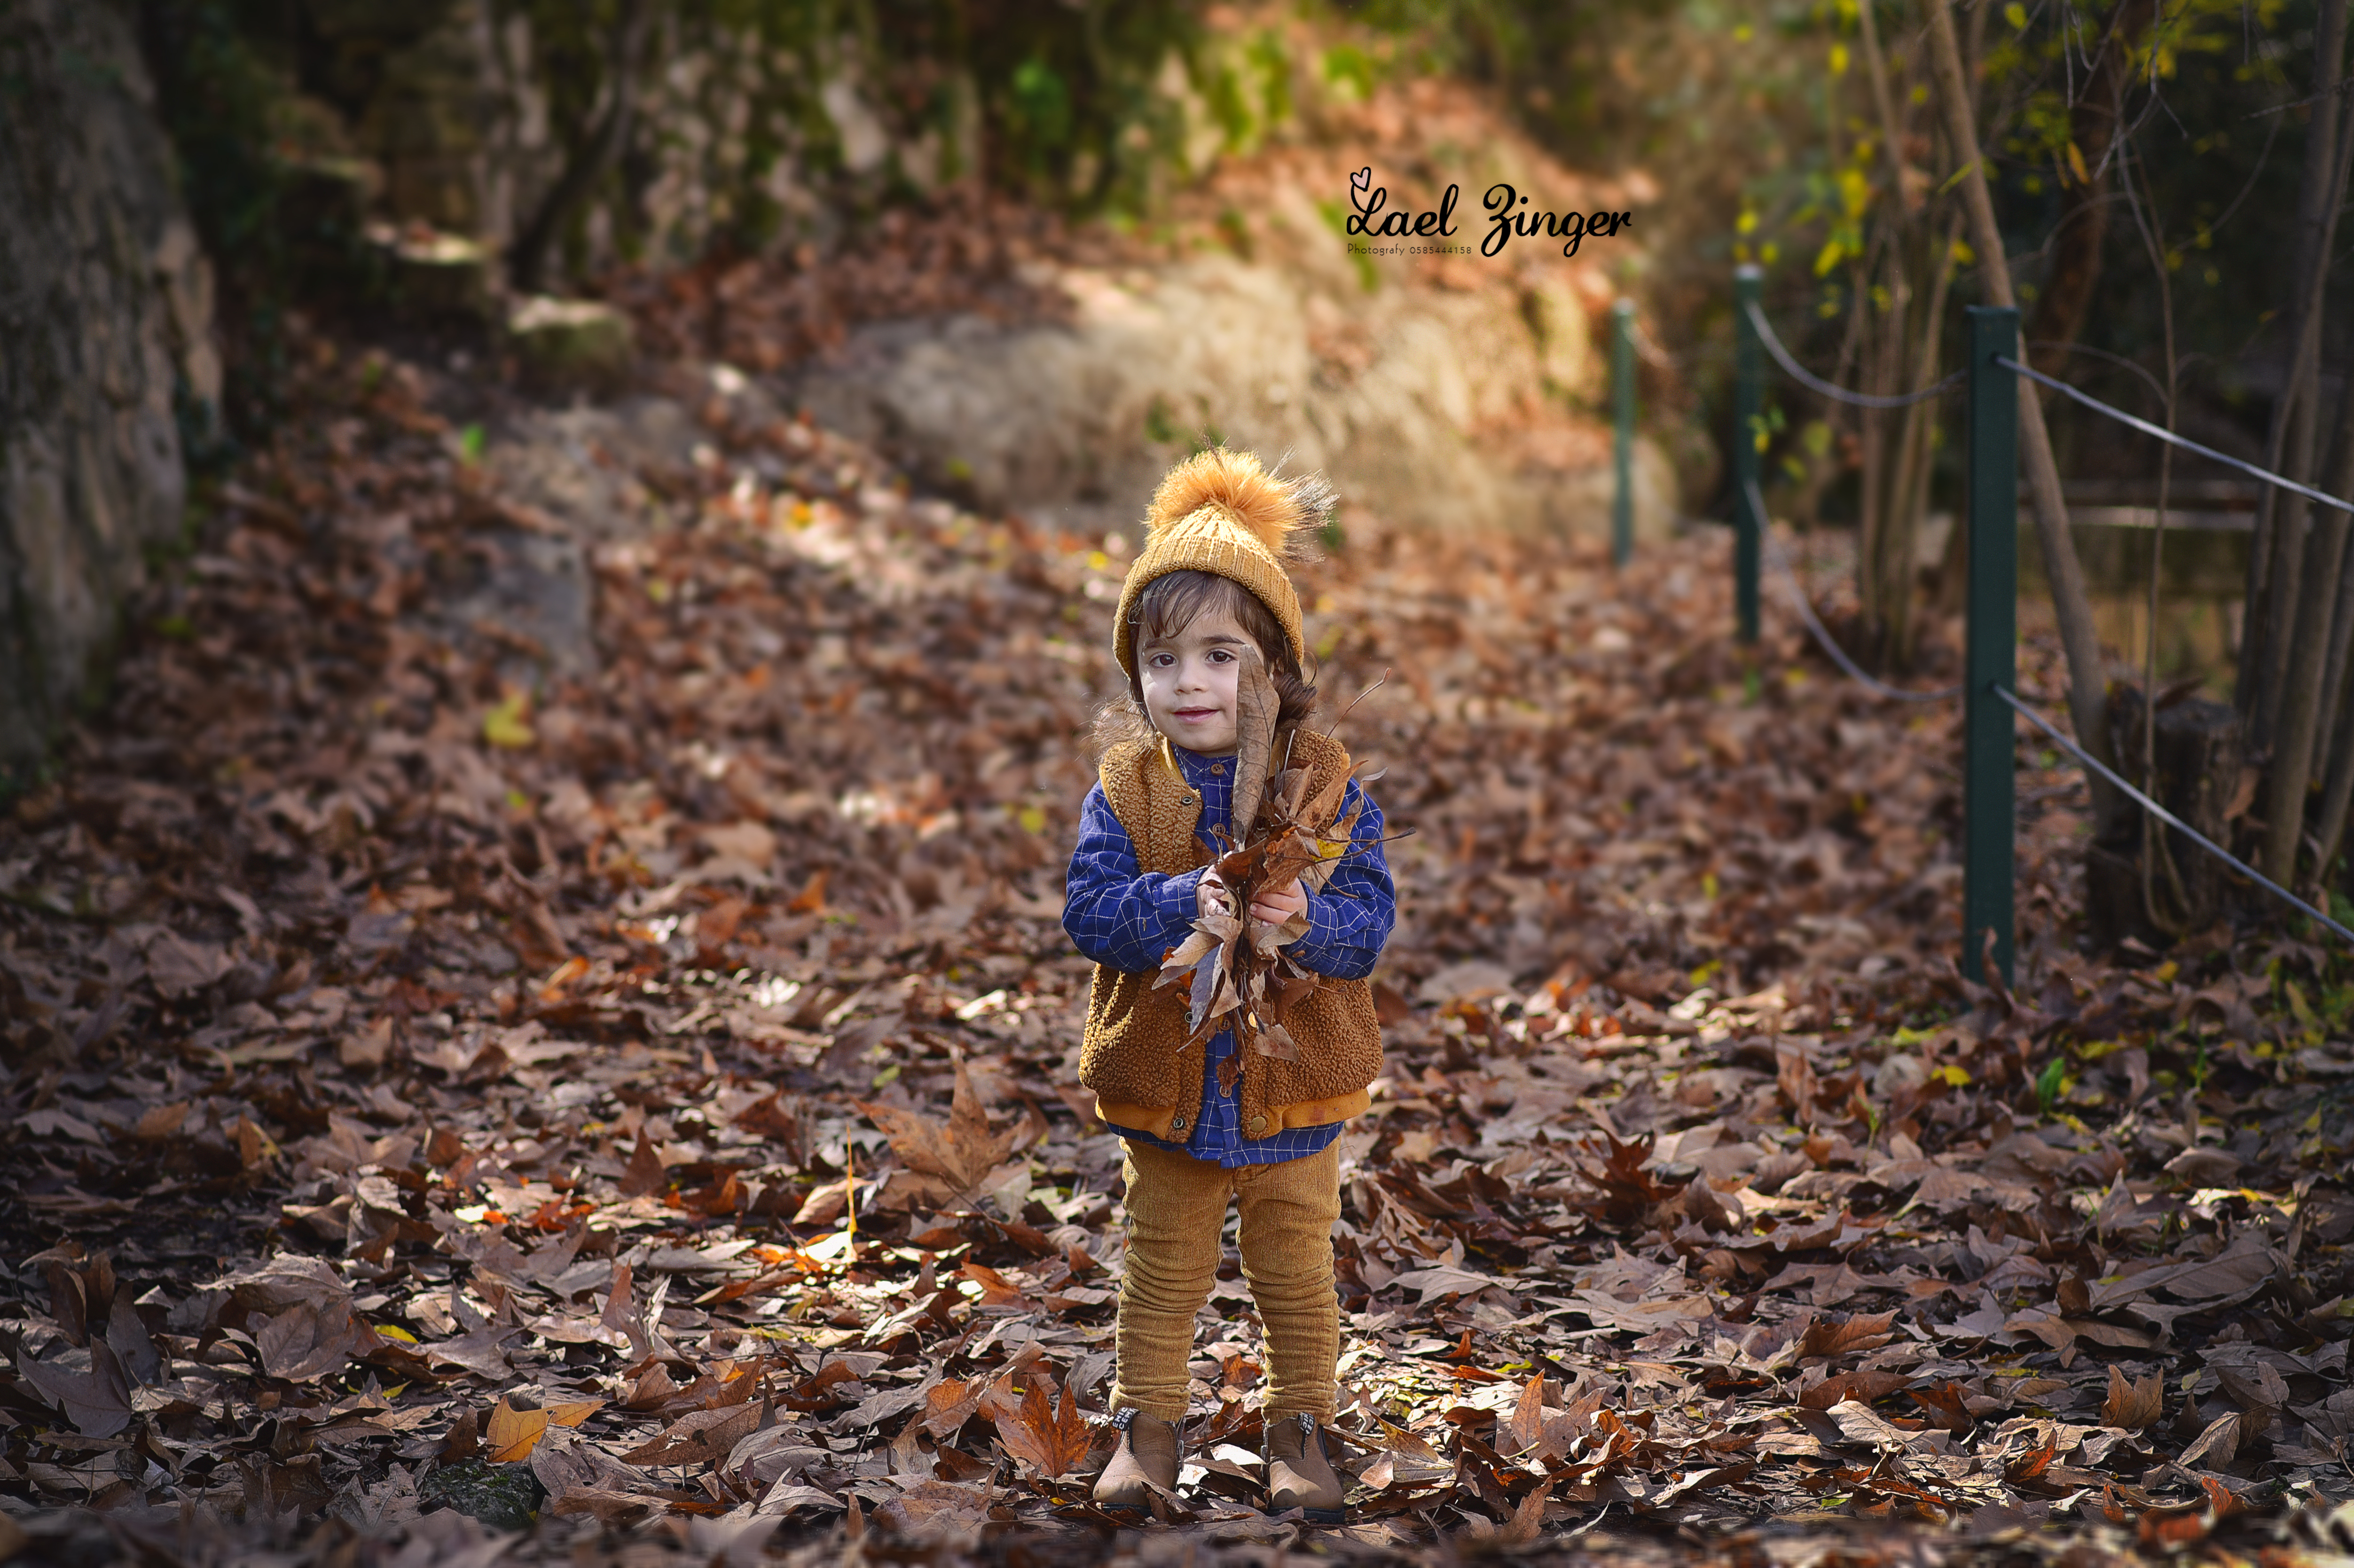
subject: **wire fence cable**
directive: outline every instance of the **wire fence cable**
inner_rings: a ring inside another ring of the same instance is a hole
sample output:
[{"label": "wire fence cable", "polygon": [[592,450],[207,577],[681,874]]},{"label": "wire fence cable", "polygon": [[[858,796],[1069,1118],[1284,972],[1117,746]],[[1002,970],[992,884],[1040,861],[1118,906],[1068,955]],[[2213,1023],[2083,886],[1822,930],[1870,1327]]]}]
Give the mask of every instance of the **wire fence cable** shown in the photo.
[{"label": "wire fence cable", "polygon": [[1889,685],[1866,673],[1834,641],[1814,609],[1803,588],[1769,528],[1764,526],[1766,512],[1760,493],[1753,482],[1746,487],[1750,502],[1761,524],[1760,534],[1766,551],[1782,577],[1799,615],[1819,646],[1844,673],[1876,694],[1892,699],[1911,702],[1937,702],[1952,699],[1963,692],[1959,684],[1930,691],[1911,691]]},{"label": "wire fence cable", "polygon": [[1992,686],[1995,694],[2044,732],[2053,742],[2159,819],[2260,886],[2291,905],[2353,946],[2354,932],[2286,889],[2274,883],[2200,833],[2089,754],[2011,691],[1999,684]]},{"label": "wire fence cable", "polygon": [[2279,487],[2342,512],[2354,513],[2354,503],[2297,482],[2257,466],[2201,445],[2101,401],[2066,383],[2005,356],[1996,355],[1993,362],[2046,387],[2061,391],[2075,401],[2150,436],[2206,459],[2237,469],[2268,484]]},{"label": "wire fence cable", "polygon": [[1907,407],[1934,398],[1964,381],[1967,371],[1957,371],[1931,386],[1908,394],[1885,396],[1854,392],[1816,376],[1798,363],[1781,342],[1762,310],[1754,303],[1746,306],[1748,316],[1768,352],[1786,373],[1808,388],[1831,399],[1855,407],[1883,409]]}]

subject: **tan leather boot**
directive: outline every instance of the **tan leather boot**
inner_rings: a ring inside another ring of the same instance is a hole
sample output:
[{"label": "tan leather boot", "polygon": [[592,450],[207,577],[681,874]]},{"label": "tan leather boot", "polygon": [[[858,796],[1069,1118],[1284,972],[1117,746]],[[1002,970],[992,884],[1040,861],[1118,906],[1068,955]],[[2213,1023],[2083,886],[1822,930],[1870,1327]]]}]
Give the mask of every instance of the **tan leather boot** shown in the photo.
[{"label": "tan leather boot", "polygon": [[1304,1412],[1267,1418],[1265,1448],[1268,1498],[1267,1511],[1278,1515],[1300,1508],[1308,1522],[1327,1525],[1345,1523],[1344,1486],[1326,1456],[1320,1425],[1316,1417]]},{"label": "tan leather boot", "polygon": [[1172,1490],[1179,1476],[1182,1456],[1182,1438],[1178,1426],[1129,1407],[1118,1412],[1114,1424],[1121,1435],[1111,1459],[1095,1484],[1092,1496],[1097,1504],[1106,1508],[1149,1509],[1154,1490]]}]

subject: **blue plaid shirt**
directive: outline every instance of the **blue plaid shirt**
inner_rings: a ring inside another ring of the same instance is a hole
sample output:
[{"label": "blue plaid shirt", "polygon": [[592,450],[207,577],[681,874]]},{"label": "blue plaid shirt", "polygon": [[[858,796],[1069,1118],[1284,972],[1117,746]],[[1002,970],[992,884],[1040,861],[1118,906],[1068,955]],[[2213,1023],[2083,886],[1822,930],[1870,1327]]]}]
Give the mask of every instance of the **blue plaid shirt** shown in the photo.
[{"label": "blue plaid shirt", "polygon": [[[1182,943],[1196,916],[1199,869],[1176,875],[1140,874],[1132,839],[1113,812],[1098,782],[1087,798],[1067,881],[1064,927],[1081,953],[1099,965],[1132,972],[1156,971],[1168,950]],[[1379,808],[1352,779],[1339,812],[1358,811],[1352,844],[1321,891],[1309,894],[1309,930],[1287,949],[1304,969],[1340,980],[1370,976],[1395,921],[1395,889],[1382,845],[1383,820]],[[1219,1093],[1216,1065],[1236,1048],[1231,1030],[1217,1033],[1206,1046],[1202,1101],[1191,1137],[1182,1145],[1130,1128],[1113,1127],[1120,1135],[1224,1166],[1278,1162],[1319,1153],[1337,1138],[1341,1124],[1290,1128],[1255,1141],[1241,1136],[1236,1093]],[[1198,833],[1214,848],[1210,831],[1230,827],[1234,760],[1202,756],[1171,746],[1183,779],[1203,797]]]}]

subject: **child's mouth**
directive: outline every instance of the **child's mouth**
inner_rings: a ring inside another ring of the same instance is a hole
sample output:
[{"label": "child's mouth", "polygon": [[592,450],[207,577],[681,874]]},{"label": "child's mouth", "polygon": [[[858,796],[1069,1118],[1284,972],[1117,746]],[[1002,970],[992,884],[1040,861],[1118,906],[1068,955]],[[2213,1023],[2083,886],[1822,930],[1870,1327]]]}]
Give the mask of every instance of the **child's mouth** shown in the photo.
[{"label": "child's mouth", "polygon": [[1219,710],[1213,708],[1179,708],[1172,711],[1173,716],[1187,723],[1198,723],[1217,716]]}]

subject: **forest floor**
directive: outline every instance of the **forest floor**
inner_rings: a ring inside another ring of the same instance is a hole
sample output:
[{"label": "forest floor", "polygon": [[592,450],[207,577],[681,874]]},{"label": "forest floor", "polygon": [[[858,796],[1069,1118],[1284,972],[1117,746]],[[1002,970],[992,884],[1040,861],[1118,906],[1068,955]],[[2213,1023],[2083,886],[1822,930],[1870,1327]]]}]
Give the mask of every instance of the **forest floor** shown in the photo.
[{"label": "forest floor", "polygon": [[[1212,1562],[1520,1556],[1763,1564],[2191,1555],[2286,1564],[2354,1552],[2354,1393],[2347,1383],[2354,994],[2340,962],[2281,932],[2215,932],[2130,967],[2074,949],[2082,790],[2049,751],[2021,748],[2020,985],[1988,991],[1957,972],[1954,715],[1891,711],[1810,655],[1782,612],[1754,652],[1732,642],[1725,543],[1704,530],[1617,572],[1583,543],[1398,534],[1362,513],[1301,582],[1329,706],[1393,821],[1402,919],[1379,976],[1388,1070],[1344,1144],[1342,1449],[1353,1521],[1322,1532],[1254,1510],[1258,1331],[1235,1267],[1204,1315],[1185,1507],[1140,1528],[1091,1510],[1122,1250],[1118,1149],[1075,1081],[1087,976],[1057,920],[1123,560],[1112,546],[912,497],[872,457],[768,408],[735,376],[670,383],[687,437],[665,458],[580,435],[612,514],[584,537],[452,418],[462,379],[321,338],[300,343],[299,418],[218,488],[199,545],[143,607],[111,701],[0,827],[0,1558],[81,1563]],[[483,613],[520,560],[546,605],[578,562],[578,639]],[[2030,643],[2022,689],[2052,692],[2052,650]]]}]

